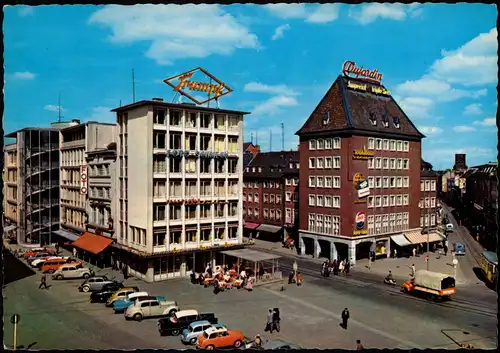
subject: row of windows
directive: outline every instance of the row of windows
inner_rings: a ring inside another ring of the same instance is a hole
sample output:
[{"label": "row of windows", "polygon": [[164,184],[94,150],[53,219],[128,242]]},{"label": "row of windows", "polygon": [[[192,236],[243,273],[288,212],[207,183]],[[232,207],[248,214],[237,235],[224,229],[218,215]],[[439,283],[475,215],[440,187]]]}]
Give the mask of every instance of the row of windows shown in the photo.
[{"label": "row of windows", "polygon": [[282,184],[281,182],[277,181],[265,181],[260,183],[258,182],[245,182],[244,184],[244,188],[259,188],[259,185],[262,184],[262,187],[265,188],[272,188],[281,189],[283,185]]},{"label": "row of windows", "polygon": [[[198,125],[202,128],[209,129],[213,126],[216,130],[225,130],[227,125],[229,130],[237,130],[240,119],[238,116],[228,116],[227,120],[225,115],[185,111],[184,113],[185,121],[185,128],[196,128]],[[182,111],[170,109],[155,108],[153,111],[153,124],[168,125],[178,127],[182,127],[183,119]]]},{"label": "row of windows", "polygon": [[285,180],[285,184],[289,186],[297,186],[299,183],[299,178],[286,178]]},{"label": "row of windows", "polygon": [[409,194],[403,194],[401,195],[395,195],[373,196],[368,197],[367,205],[369,208],[378,207],[405,206],[409,205]]},{"label": "row of windows", "polygon": [[401,170],[409,170],[409,158],[386,158],[378,157],[376,158],[368,159],[368,169],[372,169]]},{"label": "row of windows", "polygon": [[419,207],[422,208],[435,208],[436,206],[436,198],[434,197],[429,198],[429,197],[424,198],[426,199],[421,199],[419,202]]},{"label": "row of windows", "polygon": [[[262,171],[262,167],[248,167],[244,169],[246,170],[244,171],[249,172],[251,171],[253,173],[257,172],[261,173]],[[292,169],[299,169],[299,163],[289,163],[289,168]],[[273,172],[277,171],[282,172],[284,168],[280,167],[275,168],[271,167],[269,172]]]},{"label": "row of windows", "polygon": [[85,157],[85,153],[84,149],[74,149],[72,150],[66,150],[61,152],[61,160],[60,165],[63,166],[78,166],[86,164]]},{"label": "row of windows", "polygon": [[421,191],[436,191],[436,181],[434,180],[422,180],[421,183]]},{"label": "row of windows", "polygon": [[403,213],[395,213],[382,215],[378,215],[374,216],[372,215],[367,217],[367,222],[368,232],[370,235],[374,235],[406,230],[409,229],[409,215],[408,211]]},{"label": "row of windows", "polygon": [[80,190],[74,190],[66,189],[62,188],[60,192],[61,192],[61,203],[65,203],[74,206],[78,207],[85,208],[85,194],[81,194]]},{"label": "row of windows", "polygon": [[[213,215],[215,218],[228,217],[233,217],[237,216],[238,206],[238,201],[228,203],[226,208],[226,204],[214,204],[213,209],[211,204],[191,205],[168,205],[169,216],[168,217],[169,220],[179,220],[184,219],[188,220],[203,219],[210,219]],[[165,221],[167,218],[167,205],[154,205],[153,210],[153,221]]]},{"label": "row of windows", "polygon": [[169,150],[181,150],[198,151],[221,152],[237,153],[239,151],[238,144],[238,137],[227,137],[215,136],[213,140],[211,135],[189,133],[185,133],[183,142],[182,133],[170,133],[168,137],[169,141],[167,145],[167,134],[164,132],[155,132],[153,135],[153,149],[164,149],[168,146]]},{"label": "row of windows", "polygon": [[318,195],[314,195],[310,194],[309,197],[309,206],[319,207],[340,208],[340,196]]},{"label": "row of windows", "polygon": [[[271,194],[263,194],[263,202],[266,203],[272,203],[281,204],[281,195]],[[243,194],[243,200],[246,202],[252,202],[259,203],[259,194],[257,193],[253,194],[249,193],[248,195],[244,193]]]},{"label": "row of windows", "polygon": [[409,142],[407,141],[398,141],[394,140],[382,139],[368,138],[368,149],[375,150],[397,151],[401,151],[408,152],[409,150]]},{"label": "row of windows", "polygon": [[[420,217],[420,227],[429,226],[429,215],[426,214]],[[436,224],[436,214],[432,213],[431,215],[430,213],[430,224],[431,226],[435,226]]]},{"label": "row of windows", "polygon": [[299,216],[298,211],[299,210],[287,208],[285,210],[285,222],[288,224],[294,224],[296,220],[298,221]]},{"label": "row of windows", "polygon": [[104,207],[91,207],[90,213],[89,216],[89,221],[90,223],[99,225],[103,227],[108,227],[108,222],[110,214],[109,209],[108,209]]},{"label": "row of windows", "polygon": [[340,223],[341,219],[340,216],[335,216],[320,214],[311,214],[311,212],[308,216],[308,230],[312,232],[331,235],[340,235]]},{"label": "row of windows", "polygon": [[310,176],[309,179],[309,187],[328,188],[340,188],[340,176]]},{"label": "row of windows", "polygon": [[267,219],[271,220],[275,220],[280,221],[282,216],[281,214],[281,210],[279,209],[270,209],[264,208],[263,211],[263,218],[267,220]]},{"label": "row of windows", "polygon": [[110,176],[110,169],[108,164],[104,164],[100,165],[89,165],[88,168],[88,175],[91,176]]},{"label": "row of windows", "polygon": [[89,188],[89,197],[93,198],[110,199],[111,199],[111,188],[107,187],[93,187]]},{"label": "row of windows", "polygon": [[299,198],[298,193],[299,192],[285,192],[285,201],[288,202],[298,201]]},{"label": "row of windows", "polygon": [[389,177],[368,177],[369,187],[372,188],[408,188],[409,186],[409,177],[391,177],[387,176]]},{"label": "row of windows", "polygon": [[67,208],[62,207],[62,220],[63,224],[68,224],[81,229],[84,229],[85,225],[85,218],[84,213],[85,212]]},{"label": "row of windows", "polygon": [[[225,229],[224,227],[216,227],[214,231],[211,229],[202,229],[198,232],[197,230],[184,230],[184,238],[182,231],[169,231],[169,244],[174,244],[181,245],[183,241],[183,238],[186,243],[195,243],[199,240],[200,242],[221,241],[227,240]],[[166,232],[153,233],[153,246],[167,246],[167,239]],[[227,238],[230,239],[237,239],[239,231],[238,227],[228,227]]]},{"label": "row of windows", "polygon": [[[163,155],[153,155],[153,173],[182,173],[182,172],[194,174],[198,172],[202,174],[226,174],[224,173],[235,174],[238,172],[238,158],[218,159],[212,159],[188,157],[184,158],[167,158]],[[122,159],[120,161],[122,164]]]},{"label": "row of windows", "polygon": [[[229,180],[226,187],[225,181],[213,181],[215,182],[201,180],[199,183],[199,191],[198,188],[198,183],[195,181],[184,180],[185,197],[213,197],[238,196],[239,194],[238,181],[233,181]],[[167,198],[166,182],[155,180],[153,184],[153,198]],[[179,198],[183,197],[182,190],[183,192],[183,181],[169,181],[169,197],[177,197]],[[120,184],[123,184],[123,180],[120,180]],[[126,189],[120,188],[126,192]]]},{"label": "row of windows", "polygon": [[340,168],[340,156],[336,156],[332,157],[310,157],[309,160],[309,168],[312,169],[323,169]]},{"label": "row of windows", "polygon": [[330,138],[320,139],[314,140],[314,139],[309,141],[309,149],[312,150],[334,149],[340,149],[341,147],[341,140],[338,136],[334,138]]}]

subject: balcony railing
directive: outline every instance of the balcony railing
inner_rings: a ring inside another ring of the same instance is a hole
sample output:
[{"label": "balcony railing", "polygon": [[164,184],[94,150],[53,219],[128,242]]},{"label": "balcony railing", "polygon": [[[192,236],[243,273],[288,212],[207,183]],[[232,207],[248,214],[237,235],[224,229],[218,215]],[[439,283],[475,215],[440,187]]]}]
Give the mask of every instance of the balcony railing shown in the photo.
[{"label": "balcony railing", "polygon": [[53,143],[49,144],[46,144],[28,149],[26,152],[25,157],[28,158],[37,154],[38,154],[55,150],[58,150],[59,147],[57,143]]},{"label": "balcony railing", "polygon": [[53,181],[50,182],[52,183],[45,182],[40,185],[41,184],[34,184],[27,186],[26,191],[28,193],[33,193],[38,191],[47,189],[51,187],[59,187],[59,182],[55,180]]},{"label": "balcony railing", "polygon": [[71,148],[84,147],[85,145],[85,139],[79,139],[81,140],[77,140],[65,142],[61,143],[61,148]]}]

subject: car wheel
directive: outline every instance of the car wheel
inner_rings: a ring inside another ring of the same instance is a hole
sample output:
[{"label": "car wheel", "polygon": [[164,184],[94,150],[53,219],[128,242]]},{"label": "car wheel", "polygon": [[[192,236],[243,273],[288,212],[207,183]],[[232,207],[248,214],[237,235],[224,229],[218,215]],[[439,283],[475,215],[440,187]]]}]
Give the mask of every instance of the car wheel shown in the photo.
[{"label": "car wheel", "polygon": [[90,287],[88,285],[84,285],[86,286],[83,286],[82,291],[86,293],[88,293],[90,291]]},{"label": "car wheel", "polygon": [[190,341],[191,344],[194,345],[196,344],[197,340],[197,338],[192,338]]},{"label": "car wheel", "polygon": [[88,279],[90,276],[91,275],[87,273],[86,272],[83,276],[84,279]]},{"label": "car wheel", "polygon": [[172,333],[173,336],[178,336],[180,332],[180,331],[176,329],[177,330],[173,330]]},{"label": "car wheel", "polygon": [[212,345],[210,345],[206,347],[206,350],[214,350],[215,347]]},{"label": "car wheel", "polygon": [[242,343],[242,342],[241,340],[237,340],[234,344],[234,347],[237,348],[241,347]]},{"label": "car wheel", "polygon": [[173,309],[169,311],[169,316],[173,316],[177,311],[176,309]]},{"label": "car wheel", "polygon": [[63,276],[62,275],[58,275],[54,278],[57,280],[62,280],[63,278]]},{"label": "car wheel", "polygon": [[139,321],[140,322],[143,318],[144,317],[140,314],[138,313],[134,315],[133,318],[135,321]]}]

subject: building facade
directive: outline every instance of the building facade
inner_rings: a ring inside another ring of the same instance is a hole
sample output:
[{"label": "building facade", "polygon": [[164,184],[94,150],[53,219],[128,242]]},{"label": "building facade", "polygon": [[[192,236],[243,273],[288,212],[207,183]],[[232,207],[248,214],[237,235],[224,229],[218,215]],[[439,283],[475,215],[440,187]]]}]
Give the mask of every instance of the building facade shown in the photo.
[{"label": "building facade", "polygon": [[[300,139],[300,176],[299,197],[300,201],[299,242],[300,252],[332,258],[349,259],[354,262],[358,258],[366,257],[371,253],[382,256],[389,256],[392,247],[404,248],[426,242],[421,233],[420,220],[421,140],[424,136],[417,129],[383,86],[358,79],[339,76],[297,134]],[[435,233],[432,238],[442,239]]]},{"label": "building facade", "polygon": [[296,238],[298,227],[298,204],[299,166],[299,151],[280,151],[274,152],[259,153],[244,170],[243,211],[245,222],[245,230],[249,237],[280,241],[284,241],[288,237]]},{"label": "building facade", "polygon": [[59,228],[59,178],[58,174],[59,162],[58,148],[59,142],[58,130],[51,128],[26,128],[6,135],[6,137],[16,139],[15,143],[7,145],[4,150],[6,174],[6,192],[4,201],[5,217],[10,223],[9,232],[15,232],[18,243],[24,246],[38,246],[51,244],[53,241],[51,232]]},{"label": "building facade", "polygon": [[438,200],[438,182],[439,176],[437,172],[433,170],[432,165],[422,159],[421,166],[421,176],[420,187],[421,195],[419,203],[420,211],[420,227],[427,229],[434,229],[441,224],[440,213],[440,206]]},{"label": "building facade", "polygon": [[[101,242],[101,239],[98,235],[106,235],[111,236],[113,232],[108,225],[108,219],[113,217],[111,204],[112,196],[112,189],[111,185],[113,164],[109,161],[109,157],[108,146],[115,141],[115,125],[95,122],[87,122],[60,130],[60,144],[59,148],[60,168],[60,229],[54,233],[60,237],[61,243],[74,242],[70,244],[79,249],[84,259],[98,265],[103,265],[103,258],[98,262],[93,258],[102,252],[106,247],[93,248],[91,244]],[[97,230],[97,234],[90,232],[90,230]],[[101,228],[97,227],[100,223],[104,224]],[[106,244],[106,237],[101,243]],[[107,230],[104,234],[99,230]]]},{"label": "building facade", "polygon": [[116,240],[115,248],[120,263],[128,268],[130,274],[150,282],[187,275],[191,269],[201,271],[208,261],[216,261],[219,249],[242,246],[242,225],[243,144],[242,137],[244,112],[209,108],[187,104],[174,104],[156,100],[142,101],[116,109],[118,126],[117,155],[117,180],[118,210],[115,222]]}]

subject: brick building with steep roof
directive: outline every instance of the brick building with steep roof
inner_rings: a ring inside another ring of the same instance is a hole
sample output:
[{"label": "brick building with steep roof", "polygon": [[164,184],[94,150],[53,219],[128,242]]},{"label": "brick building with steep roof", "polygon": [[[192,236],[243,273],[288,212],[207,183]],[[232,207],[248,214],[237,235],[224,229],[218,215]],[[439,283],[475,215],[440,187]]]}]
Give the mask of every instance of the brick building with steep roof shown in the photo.
[{"label": "brick building with steep roof", "polygon": [[286,239],[287,236],[295,237],[297,231],[298,215],[299,156],[298,151],[279,151],[273,152],[259,153],[244,170],[243,211],[246,233],[255,237],[277,241]]},{"label": "brick building with steep roof", "polygon": [[[316,256],[354,260],[368,256],[371,252],[381,256],[388,256],[394,247],[401,248],[400,254],[425,241],[427,237],[421,234],[420,217],[421,140],[425,137],[415,126],[386,89],[382,85],[340,75],[332,85],[300,130],[296,133],[299,137],[300,164],[299,201],[300,205],[299,236],[300,253],[311,253]],[[432,240],[441,240],[440,235],[433,233]]]}]

